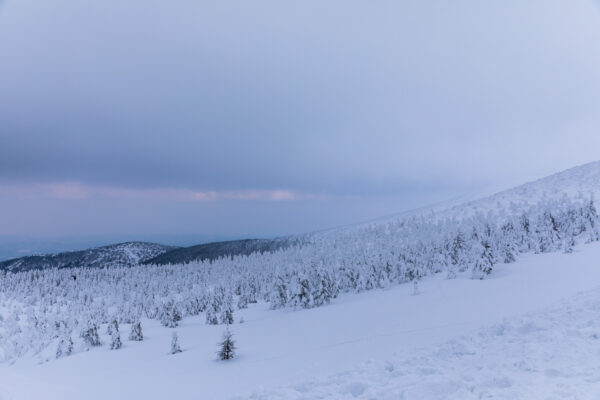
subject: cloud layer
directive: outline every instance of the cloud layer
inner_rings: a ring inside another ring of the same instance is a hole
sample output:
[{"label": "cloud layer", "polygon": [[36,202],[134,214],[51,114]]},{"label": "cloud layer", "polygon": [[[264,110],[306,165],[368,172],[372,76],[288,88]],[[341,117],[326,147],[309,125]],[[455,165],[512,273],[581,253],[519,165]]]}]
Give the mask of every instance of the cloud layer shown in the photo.
[{"label": "cloud layer", "polygon": [[[529,1],[484,2],[306,1],[294,3],[271,0],[202,2],[187,0],[176,2],[108,1],[89,3],[73,1],[8,0],[0,10],[0,185],[5,187],[2,197],[21,213],[7,187],[54,191],[66,200],[88,201],[88,214],[108,190],[125,199],[136,193],[139,201],[156,201],[151,195],[176,203],[185,195],[196,200],[227,203],[223,218],[242,202],[270,201],[313,202],[315,215],[324,201],[362,198],[361,210],[375,210],[383,202],[385,211],[407,207],[495,183],[506,186],[598,158],[600,115],[600,12],[594,1]],[[332,223],[370,218],[374,213],[342,208],[347,215],[328,221]],[[284,232],[306,227],[305,215],[278,227]],[[151,207],[156,215],[167,211]],[[281,219],[278,213],[264,218]]]}]

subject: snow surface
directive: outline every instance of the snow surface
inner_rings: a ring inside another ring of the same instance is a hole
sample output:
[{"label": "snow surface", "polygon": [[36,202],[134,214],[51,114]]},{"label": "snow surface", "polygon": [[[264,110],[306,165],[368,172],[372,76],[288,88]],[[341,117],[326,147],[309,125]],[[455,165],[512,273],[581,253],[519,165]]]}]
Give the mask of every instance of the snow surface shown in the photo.
[{"label": "snow surface", "polygon": [[394,355],[382,361],[371,361],[353,370],[275,390],[255,392],[250,399],[339,399],[358,398],[383,400],[388,399],[451,399],[462,400],[487,398],[500,399],[585,399],[600,398],[600,367],[597,360],[600,355],[600,291],[597,289],[571,299],[560,305],[520,317],[514,317],[485,329],[480,329],[476,335],[463,336],[401,357]]},{"label": "snow surface", "polygon": [[483,281],[470,279],[470,275],[447,281],[441,274],[428,278],[419,284],[419,295],[413,296],[412,284],[358,294],[343,295],[328,306],[305,310],[269,310],[264,302],[236,312],[236,318],[243,316],[245,322],[231,327],[238,345],[239,358],[226,362],[215,361],[216,345],[225,327],[206,325],[202,316],[184,319],[177,330],[183,353],[168,355],[173,329],[164,328],[156,320],[142,320],[145,341],[136,343],[125,340],[130,327],[121,325],[124,349],[110,351],[107,346],[40,364],[32,357],[21,358],[11,365],[0,364],[0,400],[49,399],[210,399],[245,398],[268,399],[362,398],[369,399],[473,399],[477,398],[536,399],[569,398],[591,399],[600,397],[600,280],[600,242],[578,247],[573,254],[525,254],[516,263],[496,266],[492,277]]}]

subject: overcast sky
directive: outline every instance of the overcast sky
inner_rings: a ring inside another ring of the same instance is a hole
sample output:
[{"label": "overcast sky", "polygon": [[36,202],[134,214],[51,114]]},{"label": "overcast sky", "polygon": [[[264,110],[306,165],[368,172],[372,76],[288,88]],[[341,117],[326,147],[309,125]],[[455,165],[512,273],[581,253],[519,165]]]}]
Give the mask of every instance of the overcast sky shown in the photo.
[{"label": "overcast sky", "polygon": [[95,235],[135,238],[149,235],[266,236],[307,231],[360,221],[460,196],[506,187],[600,158],[600,6],[592,0],[440,1],[313,0],[294,1],[108,0],[91,2],[74,0],[0,0],[0,235],[60,236]]}]

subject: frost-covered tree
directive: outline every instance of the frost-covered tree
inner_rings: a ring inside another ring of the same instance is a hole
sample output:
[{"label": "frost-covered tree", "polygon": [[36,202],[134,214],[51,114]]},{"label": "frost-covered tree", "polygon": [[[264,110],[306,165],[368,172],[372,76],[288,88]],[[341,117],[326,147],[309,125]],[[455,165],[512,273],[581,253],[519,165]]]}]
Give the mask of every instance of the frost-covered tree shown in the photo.
[{"label": "frost-covered tree", "polygon": [[111,342],[110,346],[111,350],[116,350],[121,348],[122,344],[119,330],[119,326],[117,321],[115,318],[109,325],[108,332],[111,338]]},{"label": "frost-covered tree", "polygon": [[475,261],[473,268],[473,278],[480,279],[484,279],[484,277],[492,272],[493,266],[493,257],[490,244],[486,241],[481,242],[474,248],[479,254]]},{"label": "frost-covered tree", "polygon": [[292,281],[293,285],[291,287],[291,298],[290,296],[291,303],[294,308],[299,307],[306,308],[310,308],[312,304],[312,295],[311,290],[310,283],[309,279],[304,276],[296,276],[294,280]]},{"label": "frost-covered tree", "polygon": [[225,296],[224,291],[221,286],[210,294],[209,299],[206,310],[206,323],[210,325],[217,325],[219,322],[219,317],[221,314]]},{"label": "frost-covered tree", "polygon": [[113,318],[107,326],[106,333],[111,336],[112,336],[115,331],[118,332],[119,330],[119,325],[117,319],[115,318],[114,320]]},{"label": "frost-covered tree", "polygon": [[500,250],[501,254],[501,261],[505,263],[511,263],[515,261],[517,256],[519,252],[517,232],[514,225],[512,221],[509,221],[502,225],[500,235],[497,239],[499,243]]},{"label": "frost-covered tree", "polygon": [[[313,271],[312,278],[312,284],[310,285],[312,289],[312,305],[316,307],[330,303],[331,300],[337,296],[338,289],[336,283],[329,273],[324,269]],[[385,275],[383,268],[380,273],[377,274],[379,278],[378,283],[386,279],[382,277]]]},{"label": "frost-covered tree", "polygon": [[233,340],[233,336],[229,329],[228,325],[223,335],[223,339],[219,344],[219,349],[217,353],[219,360],[228,360],[234,358],[236,354],[235,352],[236,350],[235,341]]},{"label": "frost-covered tree", "polygon": [[101,344],[98,332],[98,326],[92,322],[88,322],[86,328],[82,331],[80,335],[86,345],[91,347],[100,346]]},{"label": "frost-covered tree", "polygon": [[161,315],[161,321],[162,325],[170,328],[174,328],[178,326],[179,321],[181,321],[182,317],[181,313],[178,308],[175,302],[172,299],[163,305],[160,315]]},{"label": "frost-covered tree", "polygon": [[131,341],[143,341],[143,335],[140,321],[136,321],[131,325],[131,329],[129,337],[130,342]]},{"label": "frost-covered tree", "polygon": [[205,296],[192,295],[188,301],[186,309],[187,309],[187,314],[193,316],[197,315],[205,311],[207,301]]},{"label": "frost-covered tree", "polygon": [[245,294],[241,294],[238,298],[237,307],[239,309],[244,309],[248,307],[248,298]]},{"label": "frost-covered tree", "polygon": [[273,283],[273,287],[270,294],[270,307],[273,309],[281,308],[285,307],[288,303],[289,299],[287,286],[289,281],[282,276],[278,276]]},{"label": "frost-covered tree", "polygon": [[415,296],[420,294],[419,286],[418,284],[418,280],[414,280],[413,282],[413,286],[412,295]]},{"label": "frost-covered tree", "polygon": [[454,235],[451,245],[450,250],[450,262],[454,267],[460,271],[464,271],[467,267],[468,262],[468,258],[467,254],[469,250],[469,246],[467,241],[463,232],[459,231]]},{"label": "frost-covered tree", "polygon": [[220,323],[230,325],[228,324],[233,324],[234,320],[234,312],[233,308],[231,295],[227,295],[229,296],[226,296],[225,301],[222,307],[220,317]]},{"label": "frost-covered tree", "polygon": [[74,345],[73,341],[69,333],[65,332],[60,339],[57,346],[56,355],[56,359],[63,357],[71,355],[73,351]]},{"label": "frost-covered tree", "polygon": [[180,348],[178,336],[176,331],[172,333],[171,347],[170,354],[174,354],[182,352],[181,348]]},{"label": "frost-covered tree", "polygon": [[206,316],[206,324],[212,325],[216,325],[219,323],[218,316],[218,310],[215,306],[213,302],[208,307],[207,306],[205,318]]}]

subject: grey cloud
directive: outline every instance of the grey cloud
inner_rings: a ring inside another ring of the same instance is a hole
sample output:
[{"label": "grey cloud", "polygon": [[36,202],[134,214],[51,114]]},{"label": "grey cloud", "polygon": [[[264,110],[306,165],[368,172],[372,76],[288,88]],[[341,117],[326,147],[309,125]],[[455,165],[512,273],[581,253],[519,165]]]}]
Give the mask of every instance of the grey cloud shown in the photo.
[{"label": "grey cloud", "polygon": [[[140,188],[181,188],[193,190],[283,190],[343,196],[400,196],[416,191],[422,199],[438,200],[444,194],[481,188],[488,183],[512,184],[597,158],[600,118],[600,47],[600,12],[595,3],[584,1],[479,2],[307,1],[293,3],[272,0],[207,2],[186,0],[178,2],[107,1],[99,2],[16,0],[4,2],[0,16],[0,184],[76,181],[87,184]],[[409,204],[398,200],[400,209]]]},{"label": "grey cloud", "polygon": [[[234,3],[183,2],[178,4],[109,1],[91,5],[64,0],[51,5],[35,1],[7,3],[0,28],[0,50],[5,56],[0,70],[2,139],[0,173],[4,179],[87,180],[124,185],[218,188],[264,188],[279,186],[321,191],[341,186],[345,192],[399,185],[414,175],[435,181],[472,174],[479,182],[485,179],[463,161],[481,162],[477,153],[497,162],[497,141],[503,147],[526,145],[544,149],[547,139],[565,138],[572,124],[598,113],[600,52],[596,46],[600,33],[598,17],[585,2],[544,2],[488,4],[423,2],[406,4],[391,2],[348,2],[287,4],[282,2]],[[591,131],[581,127],[574,137],[593,138]],[[523,130],[537,143],[522,142]],[[496,167],[479,165],[478,170],[491,173]],[[521,157],[516,165],[523,168],[528,160]]]}]

